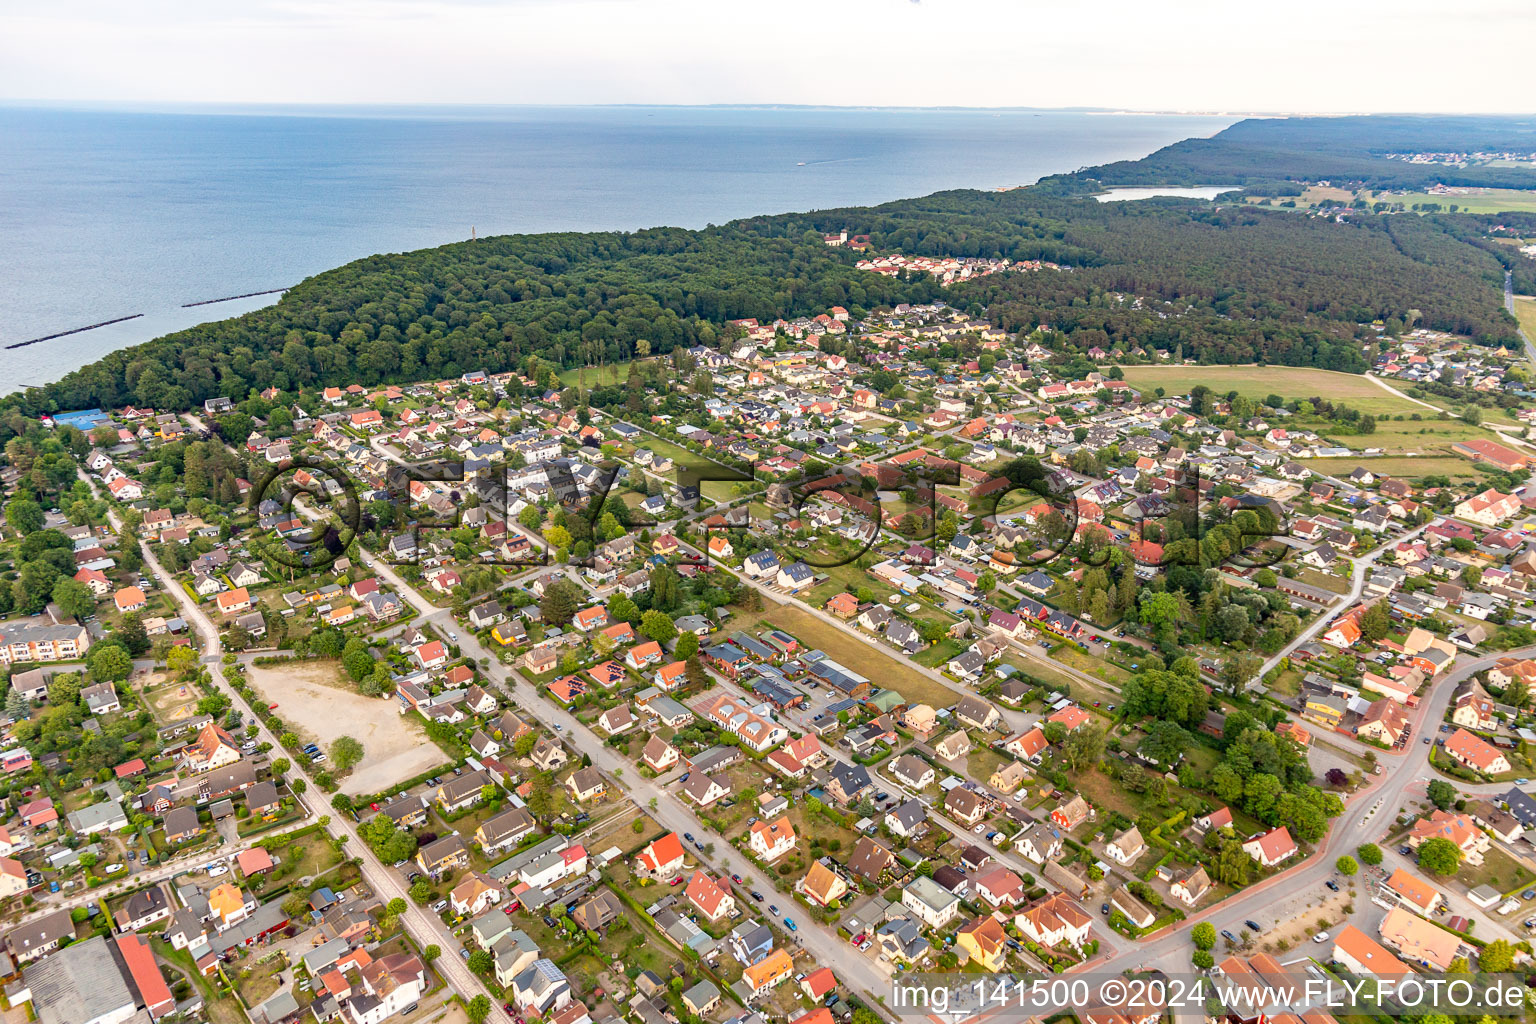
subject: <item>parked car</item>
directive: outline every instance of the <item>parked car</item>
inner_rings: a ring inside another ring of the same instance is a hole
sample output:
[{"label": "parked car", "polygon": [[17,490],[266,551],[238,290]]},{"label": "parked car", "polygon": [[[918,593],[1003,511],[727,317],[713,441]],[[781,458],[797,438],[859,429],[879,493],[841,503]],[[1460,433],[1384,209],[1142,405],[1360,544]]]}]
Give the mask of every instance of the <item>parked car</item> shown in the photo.
[{"label": "parked car", "polygon": [[1108,903],[1102,903],[1100,910],[1101,915],[1107,916],[1110,912],[1110,908]]},{"label": "parked car", "polygon": [[448,902],[445,900],[439,900],[430,905],[430,910],[434,913],[440,913],[448,908]]},{"label": "parked car", "polygon": [[1229,930],[1224,929],[1221,933],[1222,937],[1226,939],[1233,944],[1239,944],[1240,940],[1234,933]]},{"label": "parked car", "polygon": [[1258,923],[1251,919],[1245,920],[1245,926],[1251,931],[1257,933],[1262,932],[1262,928]]},{"label": "parked car", "polygon": [[1337,883],[1330,879],[1325,882],[1325,885],[1332,891],[1337,892],[1341,890]]},{"label": "parked car", "polygon": [[1322,943],[1328,941],[1330,937],[1329,932],[1323,931],[1325,932],[1320,932],[1313,936],[1313,941],[1316,943]]},{"label": "parked car", "polygon": [[753,899],[758,902],[762,902],[765,898],[762,893],[761,893],[753,889],[750,894]]}]

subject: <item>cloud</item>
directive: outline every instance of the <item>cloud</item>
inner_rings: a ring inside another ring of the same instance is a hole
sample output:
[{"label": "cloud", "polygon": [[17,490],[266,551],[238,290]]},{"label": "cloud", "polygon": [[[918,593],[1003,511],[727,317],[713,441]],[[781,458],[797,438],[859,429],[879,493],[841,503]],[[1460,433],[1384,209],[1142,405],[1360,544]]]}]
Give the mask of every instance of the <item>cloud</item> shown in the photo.
[{"label": "cloud", "polygon": [[[782,0],[766,5],[707,0],[253,0],[236,6],[169,0],[80,0],[67,6],[12,4],[0,42],[0,98],[143,103],[800,103],[841,105],[1098,106],[1125,109],[1316,111],[1517,109],[1529,102],[1521,43],[1536,25],[1536,11],[1513,0],[1471,0],[1452,6],[1421,0],[1306,0],[1285,9],[1202,0],[1104,0],[1090,8],[1028,0]],[[1476,48],[1478,75],[1414,74],[1404,61],[1433,47],[1454,62]]]}]

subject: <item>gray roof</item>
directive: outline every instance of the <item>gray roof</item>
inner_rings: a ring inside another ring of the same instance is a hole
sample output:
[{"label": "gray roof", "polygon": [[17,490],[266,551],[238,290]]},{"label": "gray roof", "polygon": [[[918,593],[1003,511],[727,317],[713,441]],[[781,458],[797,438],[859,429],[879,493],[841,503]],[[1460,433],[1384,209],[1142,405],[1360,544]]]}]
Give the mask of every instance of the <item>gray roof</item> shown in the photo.
[{"label": "gray roof", "polygon": [[68,820],[70,827],[77,832],[84,832],[94,828],[105,827],[110,828],[123,827],[128,824],[128,820],[120,805],[114,801],[109,800],[97,804],[91,805],[69,813]]},{"label": "gray roof", "polygon": [[69,946],[27,968],[24,975],[33,997],[32,1002],[42,1024],[76,1024],[109,1016],[120,1019],[133,1011],[135,1000],[104,936],[98,935]]},{"label": "gray roof", "polygon": [[21,925],[6,933],[6,945],[13,956],[21,956],[29,951],[55,943],[64,938],[72,938],[76,934],[69,910],[60,910]]}]

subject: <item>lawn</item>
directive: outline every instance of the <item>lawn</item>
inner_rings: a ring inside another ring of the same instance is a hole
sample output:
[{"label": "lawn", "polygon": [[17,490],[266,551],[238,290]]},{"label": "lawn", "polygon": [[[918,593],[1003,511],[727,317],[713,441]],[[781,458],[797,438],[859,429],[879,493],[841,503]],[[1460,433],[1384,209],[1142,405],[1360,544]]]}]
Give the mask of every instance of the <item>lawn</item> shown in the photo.
[{"label": "lawn", "polygon": [[1405,457],[1386,457],[1309,459],[1301,460],[1302,465],[1321,474],[1341,478],[1355,469],[1362,466],[1374,474],[1411,480],[1434,475],[1477,480],[1481,475],[1468,460],[1455,456],[1428,456],[1415,458]]},{"label": "lawn", "polygon": [[1050,655],[1054,659],[1116,687],[1123,686],[1130,678],[1130,673],[1082,651],[1073,645],[1061,644]]},{"label": "lawn", "polygon": [[1296,565],[1296,577],[1300,582],[1341,595],[1347,593],[1350,588],[1350,581],[1338,576],[1323,572],[1312,567]]},{"label": "lawn", "polygon": [[1475,867],[1464,863],[1458,873],[1460,880],[1470,888],[1486,884],[1503,893],[1511,893],[1520,890],[1536,880],[1536,875],[1515,860],[1496,845],[1485,852],[1482,865]]},{"label": "lawn", "polygon": [[1252,399],[1262,400],[1273,393],[1287,399],[1307,399],[1315,396],[1342,402],[1363,412],[1378,415],[1429,411],[1386,392],[1370,379],[1362,375],[1306,368],[1282,367],[1153,365],[1123,367],[1125,381],[1146,392],[1160,385],[1168,395],[1184,394],[1200,383],[1223,395],[1233,391]]},{"label": "lawn", "polygon": [[1516,296],[1514,300],[1515,314],[1527,337],[1536,343],[1536,297],[1522,296]]},{"label": "lawn", "polygon": [[968,756],[967,772],[970,777],[983,783],[988,783],[993,773],[1014,759],[988,747],[973,747]]},{"label": "lawn", "polygon": [[1536,191],[1528,190],[1488,188],[1479,190],[1470,194],[1432,195],[1421,192],[1413,192],[1405,194],[1379,193],[1369,197],[1374,201],[1404,204],[1409,210],[1416,204],[1430,203],[1439,205],[1444,212],[1454,204],[1461,213],[1483,214],[1513,212],[1536,212]]},{"label": "lawn", "polygon": [[281,974],[284,963],[283,957],[274,955],[261,964],[250,958],[232,966],[238,992],[245,1005],[255,1007],[276,993],[281,984]]},{"label": "lawn", "polygon": [[626,382],[630,360],[617,363],[607,364],[602,367],[590,366],[572,368],[561,371],[558,376],[563,385],[572,386],[581,383],[588,388],[611,384],[618,384]]},{"label": "lawn", "polygon": [[[1503,441],[1496,433],[1454,418],[1440,419],[1438,414],[1418,406],[1415,411],[1424,414],[1421,420],[1378,420],[1375,432],[1364,436],[1333,436],[1335,440],[1354,449],[1379,448],[1388,455],[1432,455],[1436,457],[1450,457],[1449,446],[1453,442],[1480,438]],[[1326,426],[1317,426],[1319,433],[1329,435]],[[1351,462],[1351,467],[1359,460]]]},{"label": "lawn", "polygon": [[[819,607],[836,594],[846,591],[855,593],[860,589],[867,589],[877,601],[888,604],[888,598],[897,591],[852,562],[830,567],[816,566],[817,573],[828,575],[827,580],[808,591],[805,598],[807,603]],[[900,603],[902,615],[917,621],[939,621],[948,625],[957,620],[955,616],[916,596],[904,597]],[[921,607],[915,612],[906,612],[906,605],[915,602]]]},{"label": "lawn", "polygon": [[674,463],[667,473],[660,475],[676,483],[685,482],[688,470],[707,467],[711,475],[728,477],[721,480],[706,480],[699,484],[703,496],[713,502],[725,502],[765,487],[745,472],[693,452],[674,443],[646,433],[635,440],[636,445],[666,456]]}]

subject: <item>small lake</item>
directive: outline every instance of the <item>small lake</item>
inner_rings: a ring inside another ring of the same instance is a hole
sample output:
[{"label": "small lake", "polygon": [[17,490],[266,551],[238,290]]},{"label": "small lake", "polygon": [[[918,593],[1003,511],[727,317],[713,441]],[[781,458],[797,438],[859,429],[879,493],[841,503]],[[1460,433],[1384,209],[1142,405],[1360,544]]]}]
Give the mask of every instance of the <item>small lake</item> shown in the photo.
[{"label": "small lake", "polygon": [[1105,192],[1094,196],[1100,203],[1141,200],[1156,197],[1169,197],[1213,200],[1223,193],[1237,191],[1238,188],[1229,186],[1161,187],[1126,187],[1112,188]]}]

